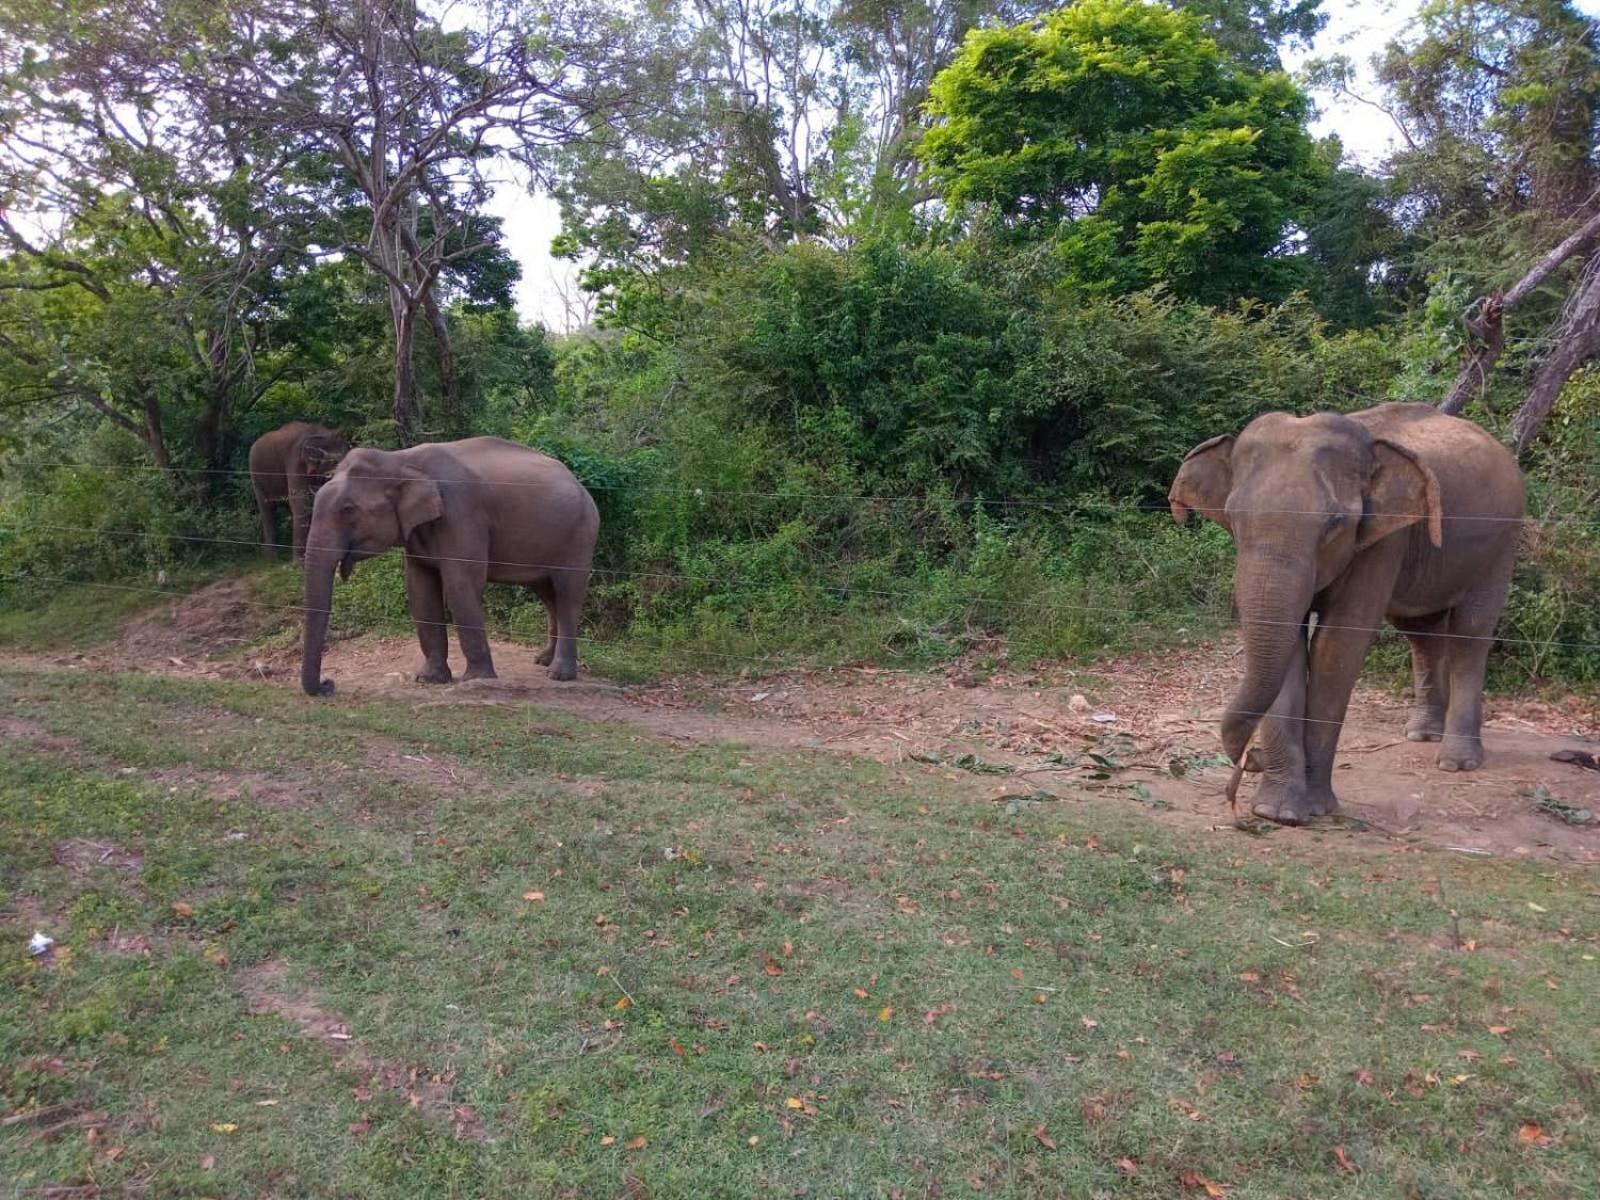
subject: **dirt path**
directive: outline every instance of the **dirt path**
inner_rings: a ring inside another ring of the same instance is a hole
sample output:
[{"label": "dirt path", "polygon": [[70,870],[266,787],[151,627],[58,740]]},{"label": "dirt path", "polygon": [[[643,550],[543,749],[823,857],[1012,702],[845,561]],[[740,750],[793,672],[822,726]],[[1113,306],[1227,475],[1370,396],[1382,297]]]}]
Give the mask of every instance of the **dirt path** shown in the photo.
[{"label": "dirt path", "polygon": [[[599,720],[631,723],[671,738],[831,751],[895,762],[932,761],[993,797],[1043,791],[1099,794],[1111,803],[1144,805],[1155,820],[1210,827],[1230,819],[1221,793],[1229,772],[1218,757],[1217,718],[1242,666],[1234,645],[1099,663],[1092,669],[1002,669],[980,682],[966,663],[922,673],[870,668],[797,670],[731,681],[686,675],[644,685],[621,685],[589,676],[572,683],[554,684],[534,661],[535,649],[501,642],[494,646],[499,679],[432,688],[413,682],[419,652],[410,638],[341,642],[330,647],[323,668],[344,696],[393,698],[419,705],[527,704]],[[1391,837],[1489,854],[1551,857],[1600,865],[1600,824],[1571,826],[1550,813],[1550,801],[1600,814],[1600,773],[1550,759],[1552,752],[1570,748],[1600,752],[1595,706],[1488,698],[1485,737],[1489,760],[1481,770],[1464,774],[1441,773],[1433,764],[1436,746],[1404,741],[1405,701],[1365,687],[1354,698],[1340,745],[1336,783],[1346,814]],[[83,655],[11,655],[40,665],[140,671],[188,677],[251,677],[295,688],[299,661],[291,652],[239,657],[240,619],[235,607],[203,592],[173,605],[173,613],[141,621],[115,647]],[[1239,803],[1245,812],[1254,785],[1248,776]],[[221,638],[207,639],[209,620],[219,621]]]}]

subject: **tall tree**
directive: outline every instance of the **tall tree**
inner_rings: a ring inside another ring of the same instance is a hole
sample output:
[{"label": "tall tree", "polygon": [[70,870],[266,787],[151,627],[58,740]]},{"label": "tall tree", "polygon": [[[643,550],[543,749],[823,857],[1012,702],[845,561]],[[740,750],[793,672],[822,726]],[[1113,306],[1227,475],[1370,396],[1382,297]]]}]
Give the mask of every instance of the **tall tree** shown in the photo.
[{"label": "tall tree", "polygon": [[484,0],[449,8],[450,25],[415,0],[238,0],[228,12],[228,37],[207,57],[181,56],[184,88],[207,105],[250,106],[260,127],[327,158],[366,204],[365,236],[327,249],[357,255],[382,278],[388,293],[394,344],[393,420],[409,435],[422,417],[414,360],[418,323],[425,320],[435,338],[447,411],[457,403],[457,385],[451,336],[439,295],[440,279],[452,266],[491,248],[479,215],[493,187],[496,163],[509,160],[539,171],[551,146],[589,136],[610,101],[585,50],[604,41],[581,11],[553,37],[550,13],[524,4]]},{"label": "tall tree", "polygon": [[1307,132],[1308,100],[1281,72],[1254,72],[1223,53],[1196,16],[1139,0],[1081,0],[1034,23],[981,31],[969,37],[955,61],[934,81],[928,111],[932,122],[920,150],[934,184],[954,211],[975,213],[1020,240],[1049,239],[1079,287],[1120,292],[1165,282],[1180,295],[1210,301],[1281,294],[1295,281],[1294,267],[1284,258],[1285,241],[1325,172]]},{"label": "tall tree", "polygon": [[1600,233],[1600,163],[1595,142],[1600,115],[1600,51],[1592,22],[1564,0],[1437,0],[1423,8],[1414,26],[1389,46],[1378,65],[1407,144],[1388,164],[1405,199],[1403,207],[1427,268],[1447,267],[1480,295],[1462,316],[1468,335],[1466,362],[1441,402],[1446,411],[1459,412],[1486,388],[1509,340],[1526,351],[1517,357],[1532,367],[1530,390],[1513,423],[1518,447],[1526,447],[1540,431],[1570,374],[1600,351],[1600,291],[1593,248]]},{"label": "tall tree", "polygon": [[[8,397],[13,403],[49,399],[86,404],[138,437],[163,466],[173,460],[168,440],[176,411],[200,463],[215,467],[227,456],[226,431],[235,407],[250,400],[272,375],[259,373],[275,277],[288,268],[316,218],[296,196],[294,161],[274,139],[262,136],[239,105],[217,105],[202,117],[136,61],[153,31],[175,32],[206,21],[206,11],[180,2],[143,15],[118,8],[91,21],[79,7],[21,0],[0,15],[0,225],[0,335],[9,354]],[[77,293],[46,302],[44,292]],[[122,352],[140,346],[143,358]]]}]

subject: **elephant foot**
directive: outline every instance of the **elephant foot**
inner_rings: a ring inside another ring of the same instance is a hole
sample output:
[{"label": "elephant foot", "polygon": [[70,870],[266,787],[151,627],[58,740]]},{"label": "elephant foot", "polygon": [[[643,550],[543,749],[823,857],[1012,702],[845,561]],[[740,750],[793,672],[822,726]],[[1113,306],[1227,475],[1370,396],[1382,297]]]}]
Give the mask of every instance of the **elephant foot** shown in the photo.
[{"label": "elephant foot", "polygon": [[1413,711],[1408,721],[1405,732],[1406,740],[1414,742],[1435,742],[1442,739],[1444,732],[1444,713],[1426,709]]},{"label": "elephant foot", "polygon": [[452,682],[453,676],[448,664],[428,664],[414,676],[416,682],[428,684],[448,684]]},{"label": "elephant foot", "polygon": [[555,646],[549,643],[535,658],[535,662],[539,665],[544,666],[548,666],[553,662],[555,655]]},{"label": "elephant foot", "polygon": [[1338,802],[1330,787],[1308,787],[1303,784],[1288,784],[1269,779],[1263,781],[1252,802],[1252,812],[1255,816],[1285,825],[1300,825],[1312,818],[1337,811]]},{"label": "elephant foot", "polygon": [[467,681],[478,679],[498,679],[496,672],[491,664],[469,664],[468,668],[463,677]]},{"label": "elephant foot", "polygon": [[1456,735],[1445,735],[1437,760],[1438,767],[1446,772],[1469,771],[1476,770],[1483,762],[1484,754],[1481,738]]},{"label": "elephant foot", "polygon": [[548,674],[552,680],[561,681],[569,681],[577,679],[577,671],[575,663],[557,662],[550,666]]}]

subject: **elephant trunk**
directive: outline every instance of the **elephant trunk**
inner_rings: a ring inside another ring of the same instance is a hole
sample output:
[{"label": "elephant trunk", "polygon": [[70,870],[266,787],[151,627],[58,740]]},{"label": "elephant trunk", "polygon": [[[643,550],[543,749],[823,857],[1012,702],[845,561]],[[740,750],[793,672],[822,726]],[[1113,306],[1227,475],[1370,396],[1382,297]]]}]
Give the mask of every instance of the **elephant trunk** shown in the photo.
[{"label": "elephant trunk", "polygon": [[321,678],[322,658],[331,611],[334,572],[340,564],[344,551],[331,531],[319,528],[315,522],[309,533],[304,565],[304,599],[305,619],[302,670],[302,687],[309,696],[330,696],[334,690],[333,680]]},{"label": "elephant trunk", "polygon": [[1241,552],[1236,573],[1236,598],[1246,659],[1245,674],[1224,715],[1221,730],[1224,752],[1236,763],[1240,762],[1251,736],[1280,693],[1295,654],[1306,654],[1305,621],[1314,596],[1315,572],[1314,563],[1262,558]]}]

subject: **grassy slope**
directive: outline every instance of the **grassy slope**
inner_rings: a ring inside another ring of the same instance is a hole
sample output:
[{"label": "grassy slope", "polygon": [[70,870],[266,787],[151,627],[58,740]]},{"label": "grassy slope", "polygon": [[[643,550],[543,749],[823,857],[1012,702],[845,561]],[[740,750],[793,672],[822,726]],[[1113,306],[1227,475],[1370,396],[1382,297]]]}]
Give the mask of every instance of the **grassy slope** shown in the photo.
[{"label": "grassy slope", "polygon": [[[58,738],[0,744],[0,1112],[0,1197],[77,1184],[157,1196],[755,1196],[1206,1196],[1201,1176],[1236,1200],[1251,1197],[1582,1197],[1600,1189],[1600,1159],[1585,1121],[1595,1105],[1596,905],[1592,876],[1426,853],[1350,853],[1306,834],[1180,836],[1141,824],[1137,813],[1070,802],[1024,805],[1016,815],[974,800],[932,770],[901,770],[825,756],[669,744],[639,732],[516,709],[309,701],[283,689],[0,670],[0,716],[26,717]],[[343,1051],[276,1016],[250,1016],[241,989],[254,966],[285,963],[283,990],[346,1020],[356,1039]],[[483,1124],[484,1140],[457,1138],[451,1113],[413,1107],[373,1064],[442,1079]],[[57,863],[72,837],[140,856],[137,865]],[[71,952],[43,968],[20,950],[39,923]],[[149,956],[111,953],[112,936],[152,938]],[[1532,1123],[1549,1145],[1518,1141]]]}]

